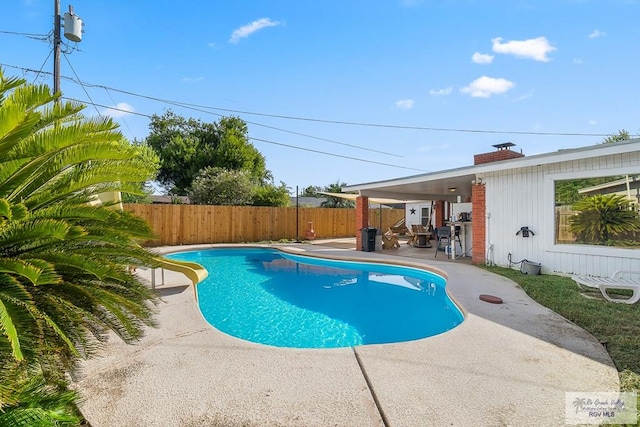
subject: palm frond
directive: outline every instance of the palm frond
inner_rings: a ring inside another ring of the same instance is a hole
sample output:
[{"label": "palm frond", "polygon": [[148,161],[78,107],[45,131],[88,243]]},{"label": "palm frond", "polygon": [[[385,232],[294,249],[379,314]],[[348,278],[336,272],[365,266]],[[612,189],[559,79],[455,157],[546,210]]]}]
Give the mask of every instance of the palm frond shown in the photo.
[{"label": "palm frond", "polygon": [[41,259],[32,259],[28,260],[5,258],[0,258],[0,273],[5,273],[27,279],[32,285],[54,284],[60,282],[60,278],[53,267],[53,265]]},{"label": "palm frond", "polygon": [[36,365],[26,366],[15,364],[11,364],[8,369],[0,369],[0,384],[11,384],[11,390],[1,390],[0,394],[3,398],[0,402],[0,425],[16,427],[42,427],[79,426],[82,419],[76,408],[75,403],[79,397],[77,393],[68,389],[66,383],[59,381],[52,383],[47,380],[41,368]]},{"label": "palm frond", "polygon": [[0,331],[7,339],[11,345],[12,355],[16,360],[23,360],[23,355],[20,346],[20,340],[9,308],[3,303],[1,294],[0,297]]}]

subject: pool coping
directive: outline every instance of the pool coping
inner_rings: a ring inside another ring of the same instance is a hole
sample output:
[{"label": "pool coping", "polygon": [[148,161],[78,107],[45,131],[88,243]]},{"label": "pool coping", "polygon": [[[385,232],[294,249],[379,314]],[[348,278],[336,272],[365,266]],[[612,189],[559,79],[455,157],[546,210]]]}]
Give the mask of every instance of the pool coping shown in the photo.
[{"label": "pool coping", "polygon": [[[618,391],[619,377],[606,351],[591,335],[530,299],[514,282],[473,266],[429,260],[397,260],[398,256],[291,243],[262,245],[196,245],[155,249],[159,254],[219,247],[293,247],[293,253],[361,262],[385,262],[417,268],[432,268],[447,275],[447,292],[466,316],[463,324],[443,334],[411,342],[362,346],[351,349],[283,349],[246,342],[226,335],[209,326],[202,317],[191,292],[183,292],[192,284],[178,273],[168,272],[165,285],[158,288],[162,299],[158,310],[158,328],[153,329],[136,345],[126,345],[112,339],[98,357],[83,363],[83,374],[76,384],[84,397],[81,409],[93,427],[139,425],[347,426],[364,425],[564,425],[566,391]],[[505,302],[498,306],[480,301],[478,294],[498,294]],[[150,279],[150,270],[140,270],[142,280]]]}]

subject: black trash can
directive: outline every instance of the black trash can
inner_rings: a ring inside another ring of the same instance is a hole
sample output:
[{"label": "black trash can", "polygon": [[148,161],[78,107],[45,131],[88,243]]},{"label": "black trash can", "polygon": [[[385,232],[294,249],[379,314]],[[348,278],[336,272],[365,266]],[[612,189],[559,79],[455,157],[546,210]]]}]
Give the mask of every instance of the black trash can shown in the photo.
[{"label": "black trash can", "polygon": [[377,229],[373,227],[366,227],[361,229],[362,235],[362,251],[371,252],[375,251],[376,235]]}]

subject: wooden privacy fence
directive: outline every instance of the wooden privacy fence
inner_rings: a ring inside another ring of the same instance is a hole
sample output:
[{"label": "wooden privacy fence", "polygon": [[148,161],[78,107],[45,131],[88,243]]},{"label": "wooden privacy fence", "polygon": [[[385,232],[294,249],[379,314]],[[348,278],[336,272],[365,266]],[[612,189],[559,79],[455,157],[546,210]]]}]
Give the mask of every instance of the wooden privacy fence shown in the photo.
[{"label": "wooden privacy fence", "polygon": [[[152,227],[158,239],[147,243],[149,245],[174,245],[276,241],[283,239],[296,239],[305,240],[305,234],[311,221],[317,238],[353,237],[356,233],[355,216],[355,209],[274,207],[234,206],[124,204],[124,209],[146,220]],[[369,224],[384,231],[404,217],[405,209],[369,209]],[[298,226],[296,231],[296,214]]]},{"label": "wooden privacy fence", "polygon": [[571,210],[571,206],[566,206],[555,206],[555,211],[556,243],[571,243],[575,242],[576,238],[575,234],[570,231],[570,227],[569,218],[575,214],[575,211]]}]

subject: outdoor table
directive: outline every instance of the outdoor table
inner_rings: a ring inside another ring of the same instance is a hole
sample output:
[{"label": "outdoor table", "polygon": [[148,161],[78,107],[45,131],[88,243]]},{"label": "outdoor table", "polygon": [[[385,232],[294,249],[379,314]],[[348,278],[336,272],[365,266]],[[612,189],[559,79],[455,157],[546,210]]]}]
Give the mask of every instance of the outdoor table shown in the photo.
[{"label": "outdoor table", "polygon": [[427,232],[425,233],[414,233],[416,237],[416,242],[413,247],[422,248],[430,248],[433,246],[429,243],[431,239],[432,238],[431,233]]}]

